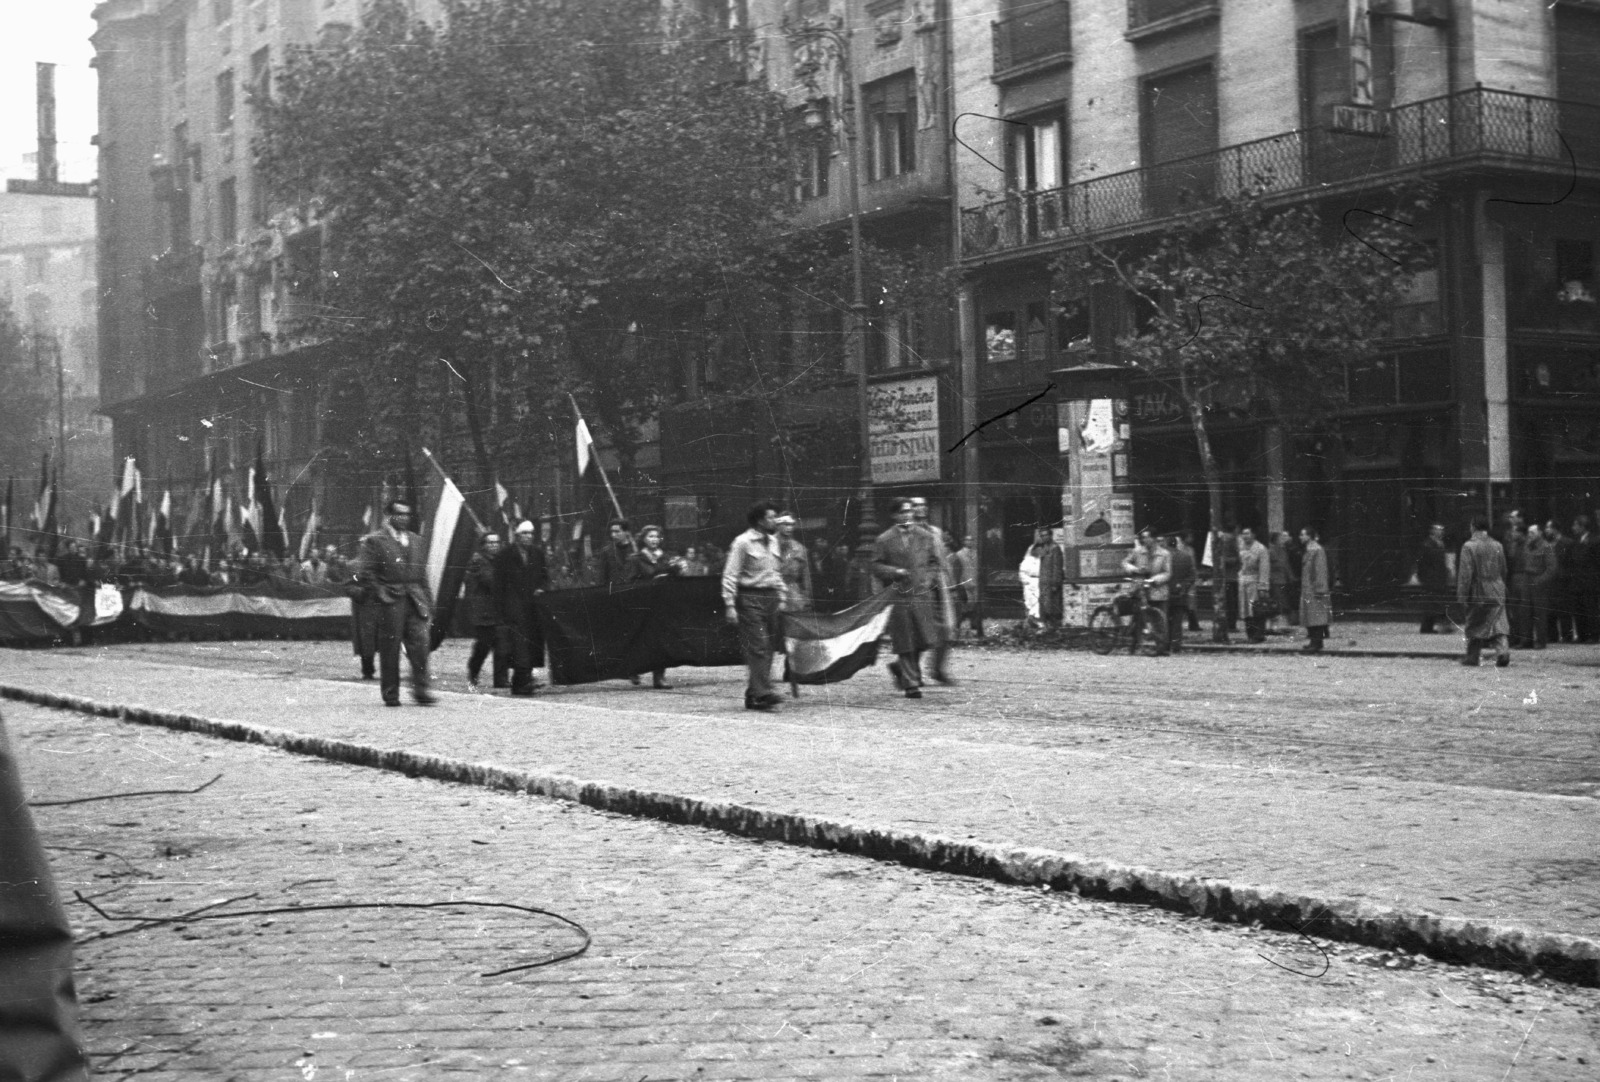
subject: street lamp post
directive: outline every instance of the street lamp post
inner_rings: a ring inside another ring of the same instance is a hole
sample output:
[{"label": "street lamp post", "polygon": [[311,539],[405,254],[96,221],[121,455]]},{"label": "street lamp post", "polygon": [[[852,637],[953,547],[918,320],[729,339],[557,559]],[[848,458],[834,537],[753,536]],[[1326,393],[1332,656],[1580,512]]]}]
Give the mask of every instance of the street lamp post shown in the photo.
[{"label": "street lamp post", "polygon": [[810,128],[820,128],[827,120],[820,103],[823,95],[817,81],[829,49],[840,66],[844,107],[839,116],[846,135],[849,175],[849,217],[852,283],[850,354],[856,377],[860,471],[857,499],[860,507],[859,548],[870,547],[877,534],[870,455],[871,441],[866,339],[867,321],[862,254],[859,143],[862,126],[859,100],[852,63],[853,29],[843,17],[837,16],[827,22],[813,21],[786,24],[785,31],[790,44],[795,74],[812,95],[806,106],[805,123]]}]

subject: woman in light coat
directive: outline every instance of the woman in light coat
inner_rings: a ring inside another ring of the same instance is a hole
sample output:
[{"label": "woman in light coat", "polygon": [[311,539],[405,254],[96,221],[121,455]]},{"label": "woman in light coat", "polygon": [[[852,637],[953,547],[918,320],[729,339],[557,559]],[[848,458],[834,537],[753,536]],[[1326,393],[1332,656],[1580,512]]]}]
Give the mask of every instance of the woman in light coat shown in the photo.
[{"label": "woman in light coat", "polygon": [[1041,602],[1040,579],[1043,559],[1053,544],[1050,529],[1041,527],[1036,530],[1034,543],[1026,552],[1018,568],[1023,594],[1023,599],[1028,619],[1036,622],[1041,619]]},{"label": "woman in light coat", "polygon": [[1331,593],[1329,571],[1326,553],[1320,544],[1318,530],[1306,526],[1300,533],[1300,539],[1304,548],[1301,571],[1301,601],[1300,610],[1301,622],[1307,629],[1308,641],[1301,651],[1308,653],[1321,653],[1331,619]]}]

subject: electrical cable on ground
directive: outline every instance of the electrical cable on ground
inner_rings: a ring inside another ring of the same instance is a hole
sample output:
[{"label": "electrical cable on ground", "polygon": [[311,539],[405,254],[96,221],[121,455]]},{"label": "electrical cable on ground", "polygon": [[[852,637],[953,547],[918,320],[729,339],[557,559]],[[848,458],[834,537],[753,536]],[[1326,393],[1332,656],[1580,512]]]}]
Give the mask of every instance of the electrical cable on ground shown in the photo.
[{"label": "electrical cable on ground", "polygon": [[223,774],[219,773],[209,781],[193,789],[173,789],[138,791],[103,794],[84,797],[49,801],[29,801],[29,807],[56,807],[105,800],[154,795],[190,795],[201,792],[222,778]]},{"label": "electrical cable on ground", "polygon": [[583,939],[577,948],[534,962],[482,973],[480,977],[489,978],[551,965],[578,957],[587,951],[592,941],[590,933],[579,923],[558,913],[541,908],[502,902],[466,900],[460,901],[335,903],[276,907],[220,913],[205,913],[210,909],[257,896],[251,895],[220,901],[185,914],[165,916],[117,915],[106,911],[75,890],[75,897],[106,920],[141,922],[139,927],[93,937],[85,942],[161,925],[255,916],[366,909],[411,909],[415,910],[466,907],[509,909],[529,914],[549,917],[574,929]]}]

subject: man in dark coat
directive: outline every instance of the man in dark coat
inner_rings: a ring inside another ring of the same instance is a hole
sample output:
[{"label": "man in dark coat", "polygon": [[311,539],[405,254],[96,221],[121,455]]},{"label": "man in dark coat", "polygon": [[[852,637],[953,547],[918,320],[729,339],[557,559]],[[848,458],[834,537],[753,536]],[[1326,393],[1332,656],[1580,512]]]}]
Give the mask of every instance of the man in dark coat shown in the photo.
[{"label": "man in dark coat", "polygon": [[369,588],[379,610],[377,640],[382,698],[386,706],[400,706],[400,654],[403,646],[412,672],[412,699],[419,705],[431,705],[436,701],[429,687],[428,663],[433,600],[426,573],[426,552],[421,537],[410,530],[412,508],[406,501],[395,500],[386,505],[387,523],[385,527],[363,538],[352,580]]},{"label": "man in dark coat", "polygon": [[944,564],[938,541],[930,532],[913,524],[913,503],[908,499],[899,499],[894,507],[896,525],[877,537],[871,559],[871,571],[880,582],[895,587],[896,597],[888,626],[897,660],[888,667],[898,686],[908,698],[922,698],[921,652],[944,645],[949,630],[944,625],[938,587]]},{"label": "man in dark coat", "polygon": [[1574,520],[1571,577],[1571,592],[1576,640],[1580,643],[1592,643],[1600,641],[1600,535],[1593,530],[1588,516],[1579,516]]},{"label": "man in dark coat", "polygon": [[1506,606],[1510,629],[1510,645],[1515,648],[1525,648],[1531,643],[1527,623],[1531,585],[1526,555],[1527,541],[1523,515],[1518,509],[1507,513],[1500,538],[1506,562]]},{"label": "man in dark coat", "polygon": [[1436,622],[1445,617],[1445,607],[1448,600],[1450,580],[1443,526],[1434,523],[1422,545],[1416,562],[1416,575],[1423,590],[1421,622],[1418,633],[1427,634],[1436,633]]},{"label": "man in dark coat", "polygon": [[1462,665],[1477,667],[1483,645],[1493,645],[1497,667],[1507,667],[1511,660],[1508,638],[1510,628],[1506,610],[1506,559],[1502,544],[1489,536],[1489,519],[1481,514],[1472,520],[1472,536],[1462,549],[1458,561],[1456,599],[1466,606],[1465,624],[1466,652]]},{"label": "man in dark coat", "polygon": [[1545,537],[1553,549],[1556,571],[1550,594],[1550,610],[1547,619],[1547,642],[1574,642],[1576,638],[1574,627],[1574,604],[1572,586],[1572,574],[1575,546],[1573,539],[1562,531],[1555,520],[1549,520],[1545,527]]},{"label": "man in dark coat", "polygon": [[609,525],[610,541],[598,552],[598,562],[601,585],[619,584],[629,581],[629,561],[636,548],[627,521],[615,518]]},{"label": "man in dark coat", "polygon": [[509,659],[503,643],[493,562],[503,547],[499,533],[489,533],[484,537],[481,549],[470,559],[465,575],[466,594],[474,630],[474,641],[468,661],[469,688],[477,691],[483,662],[493,653],[493,688],[508,688]]},{"label": "man in dark coat", "polygon": [[68,541],[64,554],[56,560],[61,583],[68,586],[81,586],[89,579],[88,562],[76,541]]},{"label": "man in dark coat", "polygon": [[537,543],[534,523],[525,520],[517,525],[513,534],[513,544],[499,553],[493,563],[498,614],[511,668],[511,695],[530,696],[541,684],[532,677],[532,670],[543,665],[544,645],[538,614],[537,599],[549,586],[545,554]]}]

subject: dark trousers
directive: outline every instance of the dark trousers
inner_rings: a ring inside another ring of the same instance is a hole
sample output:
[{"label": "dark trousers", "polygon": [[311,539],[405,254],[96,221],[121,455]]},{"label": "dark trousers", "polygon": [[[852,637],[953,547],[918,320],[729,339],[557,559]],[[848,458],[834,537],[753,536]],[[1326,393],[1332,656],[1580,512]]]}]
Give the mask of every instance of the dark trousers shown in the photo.
[{"label": "dark trousers", "polygon": [[1474,665],[1479,664],[1481,651],[1486,646],[1492,647],[1496,655],[1497,664],[1509,663],[1510,657],[1510,650],[1507,635],[1496,635],[1490,638],[1467,638],[1466,643],[1466,663]]},{"label": "dark trousers", "polygon": [[468,678],[475,684],[478,680],[485,660],[493,654],[493,687],[507,687],[510,662],[504,642],[504,637],[498,625],[481,625],[474,628],[474,640],[468,662]]},{"label": "dark trousers", "polygon": [[1553,591],[1549,613],[1547,617],[1547,641],[1555,642],[1572,641],[1576,639],[1574,615],[1575,606],[1573,592],[1568,588],[1563,586]]},{"label": "dark trousers", "polygon": [[525,624],[510,623],[500,627],[503,646],[511,672],[511,690],[513,694],[523,694],[531,692],[536,686],[531,671],[544,662],[544,644],[541,631],[536,621],[530,621]]},{"label": "dark trousers", "polygon": [[428,667],[430,636],[429,622],[419,614],[408,599],[398,603],[383,605],[378,628],[378,644],[380,687],[384,702],[398,702],[400,690],[400,655],[403,648],[411,669],[413,692],[426,693],[429,686]]},{"label": "dark trousers", "polygon": [[1168,634],[1168,652],[1173,653],[1181,652],[1183,645],[1183,636],[1186,620],[1193,620],[1193,615],[1186,598],[1168,599],[1165,606]]},{"label": "dark trousers", "polygon": [[1229,577],[1225,581],[1225,590],[1224,609],[1227,631],[1237,631],[1240,614],[1240,605],[1238,583],[1236,578]]},{"label": "dark trousers", "polygon": [[1592,643],[1600,640],[1600,613],[1596,613],[1600,605],[1600,594],[1590,589],[1573,590],[1574,629],[1579,642]]},{"label": "dark trousers", "polygon": [[1328,625],[1315,626],[1307,625],[1308,643],[1306,649],[1312,652],[1320,652],[1323,648],[1323,644],[1328,635]]},{"label": "dark trousers", "polygon": [[1507,584],[1506,593],[1506,608],[1510,625],[1510,640],[1512,644],[1519,647],[1526,646],[1532,639],[1530,624],[1531,613],[1531,588],[1527,574],[1517,574],[1511,576]]},{"label": "dark trousers", "polygon": [[746,699],[752,701],[775,698],[771,677],[772,658],[782,644],[780,600],[776,590],[768,594],[740,590],[736,597],[739,641],[748,672]]}]

